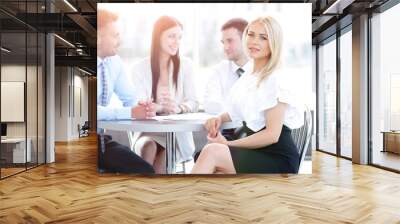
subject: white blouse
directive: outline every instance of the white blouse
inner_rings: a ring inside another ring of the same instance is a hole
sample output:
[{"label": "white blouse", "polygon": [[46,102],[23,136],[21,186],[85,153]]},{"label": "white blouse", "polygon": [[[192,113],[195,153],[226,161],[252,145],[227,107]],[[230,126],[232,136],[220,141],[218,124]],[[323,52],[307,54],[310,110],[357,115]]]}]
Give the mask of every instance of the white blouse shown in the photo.
[{"label": "white blouse", "polygon": [[[186,109],[182,112],[188,113],[189,112],[197,112],[199,103],[196,94],[195,81],[193,71],[193,66],[191,60],[181,57],[179,72],[177,83],[177,89],[173,83],[173,69],[170,65],[168,87],[170,95],[182,109]],[[152,93],[152,79],[150,58],[148,57],[136,63],[133,68],[133,79],[138,101],[139,100],[150,100]],[[179,152],[178,157],[178,161],[183,161],[190,160],[195,150],[195,147],[192,132],[177,132],[176,136]],[[147,133],[135,132],[132,137],[131,141],[134,146],[139,136],[150,136],[161,145],[165,147],[166,145],[166,139],[163,133]]]},{"label": "white blouse", "polygon": [[[196,93],[195,82],[193,71],[193,65],[190,59],[181,56],[181,59],[177,83],[177,89],[173,82],[173,66],[170,66],[168,77],[169,91],[171,98],[175,100],[177,104],[183,106],[183,108],[187,109],[183,112],[197,112],[199,104]],[[142,59],[133,66],[133,74],[132,79],[135,87],[135,91],[138,100],[147,100],[151,99],[152,91],[152,78],[150,57]]]},{"label": "white blouse", "polygon": [[260,130],[266,125],[265,110],[272,108],[278,104],[278,101],[288,104],[284,118],[284,125],[292,129],[298,128],[302,126],[304,121],[304,105],[296,98],[296,94],[284,83],[291,80],[283,80],[282,70],[276,70],[268,77],[262,81],[257,88],[258,79],[257,75],[248,73],[244,75],[235,83],[230,92],[225,110],[230,116],[233,121],[245,121],[247,126],[248,127],[255,132]]},{"label": "white blouse", "polygon": [[[236,69],[241,68],[232,61],[228,60],[224,60],[213,67],[213,71],[206,85],[204,95],[204,109],[206,113],[217,114],[223,112],[225,102],[229,94],[230,89],[239,78],[239,77],[236,73]],[[246,64],[241,67],[244,71],[244,73],[248,73],[252,71],[253,63],[250,59]]]}]

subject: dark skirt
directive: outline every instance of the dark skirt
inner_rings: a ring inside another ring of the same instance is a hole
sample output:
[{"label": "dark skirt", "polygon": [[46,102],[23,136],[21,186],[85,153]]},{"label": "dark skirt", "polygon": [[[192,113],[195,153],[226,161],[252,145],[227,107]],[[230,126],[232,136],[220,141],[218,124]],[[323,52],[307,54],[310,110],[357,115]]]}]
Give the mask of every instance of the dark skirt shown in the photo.
[{"label": "dark skirt", "polygon": [[[283,126],[278,142],[268,146],[256,149],[246,149],[235,147],[229,147],[236,172],[238,173],[297,173],[299,166],[299,152],[291,136],[291,129],[285,126]],[[237,129],[232,137],[234,139],[239,139],[251,135],[255,133],[244,124],[244,126]]]},{"label": "dark skirt", "polygon": [[100,134],[98,134],[98,170],[100,173],[109,172],[117,173],[148,174],[154,174],[154,170],[153,166],[148,163],[136,154],[128,147],[112,140],[111,136]]}]

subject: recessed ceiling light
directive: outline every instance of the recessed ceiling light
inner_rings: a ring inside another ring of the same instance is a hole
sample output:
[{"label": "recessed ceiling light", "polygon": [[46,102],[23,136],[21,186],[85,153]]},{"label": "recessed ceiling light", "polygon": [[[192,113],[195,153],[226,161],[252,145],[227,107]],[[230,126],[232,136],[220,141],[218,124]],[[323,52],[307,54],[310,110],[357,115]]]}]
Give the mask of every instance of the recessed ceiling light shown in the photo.
[{"label": "recessed ceiling light", "polygon": [[327,8],[322,14],[342,14],[344,9],[354,2],[356,0],[337,0]]},{"label": "recessed ceiling light", "polygon": [[78,10],[69,2],[67,1],[69,0],[64,0],[64,1],[73,11],[78,12]]},{"label": "recessed ceiling light", "polygon": [[78,71],[79,70],[84,73],[90,76],[93,75],[87,71],[82,69],[78,67]]},{"label": "recessed ceiling light", "polygon": [[1,51],[3,51],[7,53],[10,53],[12,51],[4,47],[1,47]]},{"label": "recessed ceiling light", "polygon": [[56,34],[53,35],[65,43],[73,48],[75,48],[75,45],[74,45],[65,39],[60,36]]}]

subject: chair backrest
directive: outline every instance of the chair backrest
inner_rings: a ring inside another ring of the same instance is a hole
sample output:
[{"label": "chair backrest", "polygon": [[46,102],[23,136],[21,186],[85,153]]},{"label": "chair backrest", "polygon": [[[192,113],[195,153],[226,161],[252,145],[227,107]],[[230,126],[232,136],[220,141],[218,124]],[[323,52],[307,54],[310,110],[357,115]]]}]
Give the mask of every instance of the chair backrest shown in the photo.
[{"label": "chair backrest", "polygon": [[293,140],[299,151],[300,158],[299,159],[299,171],[301,166],[304,159],[306,153],[311,141],[313,124],[312,121],[312,116],[311,112],[307,107],[304,114],[304,125],[301,127],[297,129],[293,129],[292,132],[292,136]]},{"label": "chair backrest", "polygon": [[85,121],[84,126],[83,124],[82,128],[87,129],[91,128],[90,127],[89,123],[90,125],[89,121]]}]

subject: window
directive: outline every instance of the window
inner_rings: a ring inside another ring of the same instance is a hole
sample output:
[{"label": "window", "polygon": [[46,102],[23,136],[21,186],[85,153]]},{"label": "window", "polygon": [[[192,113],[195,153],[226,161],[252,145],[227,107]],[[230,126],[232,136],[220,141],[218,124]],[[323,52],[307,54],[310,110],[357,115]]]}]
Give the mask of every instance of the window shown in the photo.
[{"label": "window", "polygon": [[[381,13],[374,15],[371,20],[372,30],[372,50],[371,96],[371,111],[372,159],[372,163],[378,165],[397,170],[400,170],[400,155],[386,150],[387,149],[384,145],[384,132],[388,132],[400,130],[400,102],[399,98],[400,94],[400,64],[398,60],[398,52],[400,52],[400,47],[399,43],[400,35],[396,28],[400,19],[400,6],[399,4]],[[395,144],[399,144],[396,148],[400,147],[400,143]]]},{"label": "window", "polygon": [[341,123],[340,140],[341,144],[340,148],[341,156],[352,158],[352,94],[352,37],[351,26],[350,29],[349,31],[341,35],[340,40],[340,119]]},{"label": "window", "polygon": [[331,41],[319,46],[318,51],[318,62],[319,66],[318,73],[318,98],[318,116],[319,114],[318,125],[319,130],[318,137],[318,149],[324,151],[332,153],[336,153],[336,41],[334,36]]}]

